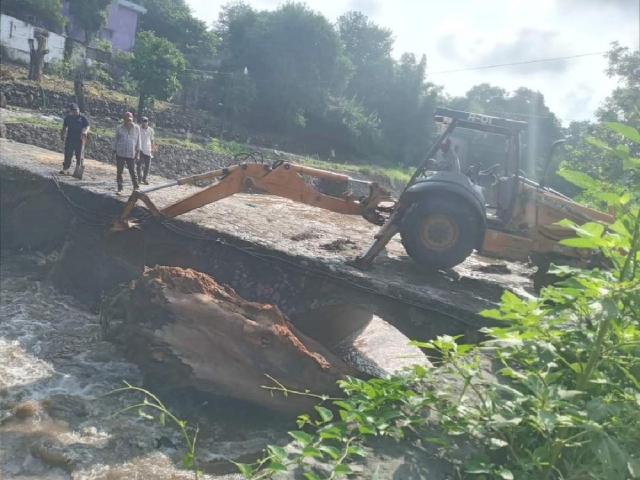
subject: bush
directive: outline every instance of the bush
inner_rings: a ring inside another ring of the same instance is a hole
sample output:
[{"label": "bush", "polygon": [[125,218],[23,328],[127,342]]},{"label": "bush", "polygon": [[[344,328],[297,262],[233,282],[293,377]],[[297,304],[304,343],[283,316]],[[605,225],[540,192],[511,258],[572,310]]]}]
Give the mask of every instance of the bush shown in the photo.
[{"label": "bush", "polygon": [[[298,416],[298,430],[288,432],[296,448],[268,445],[264,457],[253,464],[235,463],[246,478],[259,479],[294,470],[308,480],[333,480],[355,474],[351,466],[368,452],[363,448],[371,437],[387,436],[439,445],[446,449],[456,445],[459,439],[475,441],[476,455],[467,455],[463,464],[455,465],[460,478],[469,480],[627,480],[640,478],[640,243],[640,181],[632,189],[620,195],[606,191],[606,202],[615,209],[616,221],[610,225],[593,222],[577,225],[567,220],[559,223],[576,231],[577,237],[563,240],[561,244],[580,249],[598,250],[611,268],[588,270],[555,266],[554,274],[564,278],[560,284],[543,289],[540,298],[524,300],[505,290],[499,309],[483,312],[484,316],[500,321],[499,326],[483,329],[489,340],[479,345],[459,345],[454,337],[444,335],[428,343],[411,342],[416,346],[438,352],[439,363],[435,368],[417,364],[394,376],[365,381],[351,377],[339,382],[345,398],[331,399],[324,395],[290,390],[270,376],[273,385],[264,388],[287,395],[301,395],[319,399],[314,413]],[[630,175],[640,174],[640,159],[631,157],[627,145],[606,151],[621,158]],[[183,422],[177,421],[189,450],[185,464],[197,472],[195,442],[197,431],[190,437]],[[168,412],[156,397],[143,390],[126,385],[146,395],[143,402],[128,408],[160,409],[162,425]],[[631,142],[640,143],[640,133],[632,128],[613,123],[608,126]],[[563,177],[587,189],[597,183],[584,174],[576,172]],[[485,357],[493,358],[500,368],[491,376],[485,373]],[[143,409],[139,415],[153,420]],[[333,409],[326,408],[325,402],[333,403]]]},{"label": "bush", "polygon": [[68,80],[72,78],[73,71],[73,67],[69,61],[57,59],[53,61],[45,64],[44,71],[45,74]]},{"label": "bush", "polygon": [[[560,223],[575,230],[578,237],[561,241],[566,246],[600,251],[611,270],[585,270],[557,266],[553,273],[564,278],[560,284],[542,290],[541,298],[523,300],[506,291],[499,309],[482,313],[500,322],[498,327],[483,329],[489,340],[479,345],[459,345],[453,337],[443,336],[427,343],[411,342],[416,346],[438,352],[440,363],[433,369],[418,364],[393,377],[364,381],[353,378],[340,382],[345,398],[330,400],[321,395],[290,391],[274,379],[270,390],[291,394],[313,396],[322,401],[316,408],[316,421],[309,414],[298,417],[298,430],[289,433],[297,447],[291,453],[278,446],[269,446],[265,457],[253,465],[236,464],[245,477],[258,479],[297,468],[308,480],[333,479],[354,473],[350,465],[367,452],[362,448],[372,436],[412,437],[447,448],[456,444],[458,438],[474,440],[478,452],[458,468],[461,478],[483,480],[627,480],[640,477],[640,259],[640,209],[636,203],[640,192],[637,182],[635,190],[619,195],[607,192],[606,201],[616,209],[616,222],[609,226],[593,222],[579,226],[567,221]],[[634,175],[640,170],[640,159],[630,158],[628,147],[619,147],[608,152],[621,158]],[[482,357],[496,358],[501,367],[492,378],[484,373]],[[640,141],[640,133],[617,123],[610,127],[633,141]],[[572,177],[586,187],[592,183],[581,174]],[[319,459],[329,464],[331,470],[317,468]],[[338,415],[321,404],[331,400]],[[440,433],[433,434],[435,420]]]},{"label": "bush", "polygon": [[223,142],[217,138],[212,138],[210,142],[204,146],[205,149],[226,155],[233,156],[246,150],[243,146],[234,141],[228,142]]},{"label": "bush", "polygon": [[100,39],[96,42],[96,46],[95,48],[100,51],[108,53],[112,53],[112,45],[109,41]]}]

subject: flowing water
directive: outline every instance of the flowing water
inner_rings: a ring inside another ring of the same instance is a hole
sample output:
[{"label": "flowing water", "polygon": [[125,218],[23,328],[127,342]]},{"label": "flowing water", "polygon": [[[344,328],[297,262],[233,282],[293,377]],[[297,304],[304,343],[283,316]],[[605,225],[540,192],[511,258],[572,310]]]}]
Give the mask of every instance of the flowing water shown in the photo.
[{"label": "flowing water", "polygon": [[[98,315],[88,310],[72,298],[55,291],[47,278],[48,264],[56,258],[26,255],[3,256],[0,269],[0,479],[31,479],[116,480],[133,479],[176,480],[193,478],[193,474],[177,468],[184,452],[182,441],[175,428],[144,419],[136,411],[115,415],[118,411],[141,400],[141,396],[130,393],[109,394],[125,380],[136,385],[142,385],[142,375],[135,366],[123,360],[112,344],[102,341]],[[241,478],[227,459],[255,456],[268,443],[280,442],[286,438],[286,430],[295,426],[291,420],[280,418],[253,406],[203,397],[195,392],[165,392],[162,398],[192,425],[200,425],[199,460],[209,478]],[[397,369],[410,361],[397,359],[401,355],[415,355],[420,353],[405,348],[406,338],[377,318],[357,337],[339,347],[338,351],[349,361],[374,373]]]}]

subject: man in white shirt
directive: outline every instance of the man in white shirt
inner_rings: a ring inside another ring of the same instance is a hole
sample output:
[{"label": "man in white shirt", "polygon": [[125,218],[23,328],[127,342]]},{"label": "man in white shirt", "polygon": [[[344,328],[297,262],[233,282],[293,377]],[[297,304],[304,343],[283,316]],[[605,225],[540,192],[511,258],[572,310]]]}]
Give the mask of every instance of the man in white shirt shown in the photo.
[{"label": "man in white shirt", "polygon": [[[150,167],[150,163],[153,156],[152,154],[156,149],[154,141],[154,130],[150,127],[148,118],[146,117],[142,117],[142,121],[140,129],[140,136],[141,142],[139,159],[137,162],[137,176],[138,182],[149,186],[147,179]],[[144,167],[143,175],[142,172],[142,168]]]},{"label": "man in white shirt", "polygon": [[124,114],[124,123],[117,126],[116,129],[113,147],[113,152],[116,156],[117,174],[117,195],[121,195],[123,188],[123,176],[122,178],[125,162],[131,177],[134,190],[138,190],[139,186],[137,182],[134,166],[139,157],[140,147],[140,130],[139,126],[133,123],[133,117],[132,113],[128,112]]},{"label": "man in white shirt", "polygon": [[452,144],[450,138],[446,138],[443,142],[439,150],[436,154],[436,159],[430,159],[430,168],[436,171],[449,171],[459,173],[461,173],[461,169],[459,160],[455,150],[451,148]]}]

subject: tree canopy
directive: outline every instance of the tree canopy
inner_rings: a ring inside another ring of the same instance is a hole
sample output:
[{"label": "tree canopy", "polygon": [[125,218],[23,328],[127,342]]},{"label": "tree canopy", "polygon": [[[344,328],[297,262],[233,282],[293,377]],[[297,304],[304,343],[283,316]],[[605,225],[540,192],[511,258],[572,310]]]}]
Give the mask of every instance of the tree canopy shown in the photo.
[{"label": "tree canopy", "polygon": [[108,19],[109,9],[113,0],[69,0],[69,11],[73,17],[74,22],[84,30],[85,36],[85,45],[89,45],[99,34],[106,24]]},{"label": "tree canopy", "polygon": [[[342,159],[365,159],[371,163],[415,165],[421,160],[437,136],[433,115],[434,107],[439,106],[525,121],[530,125],[522,140],[522,168],[530,177],[539,178],[552,142],[567,135],[567,147],[561,158],[566,166],[609,181],[622,176],[622,167],[586,138],[592,137],[612,147],[619,140],[611,130],[588,122],[573,122],[565,129],[546,103],[543,93],[524,87],[511,91],[486,83],[477,85],[461,96],[449,96],[427,78],[427,57],[394,51],[394,32],[373,22],[361,12],[349,11],[333,22],[302,3],[286,2],[274,10],[260,10],[240,1],[225,4],[212,28],[194,16],[186,0],[137,0],[148,12],[139,19],[139,32],[129,72],[140,88],[141,104],[150,97],[167,99],[181,87],[183,106],[197,97],[199,106],[213,110],[228,125],[238,121],[259,134],[271,135],[292,148],[325,156],[335,153]],[[597,120],[623,122],[640,129],[640,53],[613,43],[608,55],[607,75],[620,79],[619,84],[596,113]],[[466,165],[482,163],[485,168],[503,161],[504,139],[486,133],[457,131],[456,136],[465,141]],[[104,25],[110,0],[70,0],[73,17],[86,30],[88,43]],[[60,15],[59,0],[5,0],[1,6]],[[559,176],[554,178],[551,186],[568,186]],[[638,145],[628,145],[636,157]]]},{"label": "tree canopy", "polygon": [[[334,26],[322,15],[299,3],[286,3],[274,11],[259,11],[244,3],[234,3],[224,6],[214,30],[220,40],[219,51],[222,71],[229,72],[247,70],[256,87],[255,99],[248,109],[248,116],[253,125],[267,125],[271,130],[304,138],[305,144],[319,153],[326,154],[332,149],[342,156],[378,156],[380,161],[409,163],[420,160],[419,151],[428,143],[434,130],[431,113],[440,90],[425,81],[426,59],[407,54],[397,61],[392,57],[393,37],[390,30],[380,27],[359,12],[350,12],[339,18]],[[218,85],[223,89],[229,80],[221,79]]]},{"label": "tree canopy", "polygon": [[186,62],[180,51],[167,39],[157,37],[153,32],[145,31],[138,35],[132,52],[131,65],[131,76],[137,82],[139,90],[139,99],[138,117],[142,116],[146,100],[150,98],[167,99],[180,88],[178,74],[185,69]]},{"label": "tree canopy", "polygon": [[[550,147],[553,142],[563,136],[561,122],[546,104],[544,97],[541,93],[522,87],[512,92],[508,92],[504,89],[484,83],[471,88],[464,97],[455,97],[450,99],[449,106],[454,109],[479,113],[528,122],[528,128],[522,137],[522,168],[528,175],[536,177],[540,174]],[[471,142],[468,149],[468,164],[482,163],[487,168],[502,161],[498,154],[503,150],[504,139],[492,135],[462,132],[458,134],[466,138]]]},{"label": "tree canopy", "polygon": [[247,5],[237,4],[223,8],[216,30],[221,40],[222,67],[225,72],[247,69],[256,84],[256,96],[251,113],[259,120],[268,120],[276,128],[282,130],[294,127],[304,127],[313,116],[321,116],[330,95],[339,95],[344,87],[349,73],[349,63],[344,55],[336,32],[326,18],[302,4],[288,3],[273,11],[257,12]]},{"label": "tree canopy", "polygon": [[[631,183],[638,181],[632,172],[625,172],[622,159],[613,155],[608,155],[603,146],[613,149],[617,148],[621,138],[604,124],[587,121],[582,122],[571,122],[566,130],[568,146],[565,151],[563,168],[584,172],[600,181],[611,183]],[[601,122],[622,122],[636,129],[640,129],[640,50],[632,51],[614,42],[606,55],[608,66],[605,72],[609,77],[618,78],[618,85],[596,112],[596,118]],[[640,156],[640,147],[637,142],[626,141],[626,145],[631,156],[636,157]]]},{"label": "tree canopy", "polygon": [[168,40],[175,45],[190,62],[194,63],[196,59],[205,58],[211,60],[215,53],[217,40],[213,31],[208,28],[205,22],[196,18],[188,4],[183,0],[139,0],[139,3],[147,9],[147,13],[140,17],[138,29],[142,31],[152,31],[157,36]]}]

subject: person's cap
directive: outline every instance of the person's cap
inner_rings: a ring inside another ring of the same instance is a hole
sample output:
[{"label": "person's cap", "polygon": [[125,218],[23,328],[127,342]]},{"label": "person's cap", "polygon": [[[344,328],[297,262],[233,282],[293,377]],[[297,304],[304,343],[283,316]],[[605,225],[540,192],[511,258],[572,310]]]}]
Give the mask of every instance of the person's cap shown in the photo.
[{"label": "person's cap", "polygon": [[79,108],[77,104],[75,103],[69,103],[68,108],[70,110],[78,110]]},{"label": "person's cap", "polygon": [[133,118],[133,114],[131,112],[127,112],[124,114],[124,118],[126,119],[130,119],[132,120]]},{"label": "person's cap", "polygon": [[141,119],[142,122],[147,122],[149,121],[148,117],[144,116]]}]

